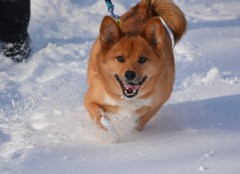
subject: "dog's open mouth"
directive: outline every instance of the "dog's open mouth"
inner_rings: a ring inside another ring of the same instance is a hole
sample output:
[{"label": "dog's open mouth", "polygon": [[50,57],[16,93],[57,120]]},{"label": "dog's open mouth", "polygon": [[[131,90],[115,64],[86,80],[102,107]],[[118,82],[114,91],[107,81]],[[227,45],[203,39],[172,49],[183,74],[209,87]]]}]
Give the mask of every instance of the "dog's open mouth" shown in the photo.
[{"label": "dog's open mouth", "polygon": [[120,79],[118,75],[116,73],[115,77],[116,79],[119,83],[121,88],[124,95],[125,96],[128,98],[131,98],[137,95],[138,93],[138,91],[147,78],[146,76],[144,77],[143,78],[140,82],[135,83],[129,82],[124,82]]}]

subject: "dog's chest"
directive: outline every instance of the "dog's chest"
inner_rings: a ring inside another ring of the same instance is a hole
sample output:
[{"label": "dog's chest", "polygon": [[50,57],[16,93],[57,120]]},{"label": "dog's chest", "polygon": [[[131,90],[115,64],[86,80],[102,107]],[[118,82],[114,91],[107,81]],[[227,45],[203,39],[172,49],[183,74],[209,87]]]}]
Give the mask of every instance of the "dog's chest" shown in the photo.
[{"label": "dog's chest", "polygon": [[134,113],[139,109],[144,106],[150,106],[152,101],[152,99],[151,98],[145,99],[130,99],[124,98],[120,100],[116,100],[111,97],[107,95],[105,95],[103,102],[106,105],[112,106],[116,106],[118,107],[118,111],[120,112],[124,111],[122,112]]}]

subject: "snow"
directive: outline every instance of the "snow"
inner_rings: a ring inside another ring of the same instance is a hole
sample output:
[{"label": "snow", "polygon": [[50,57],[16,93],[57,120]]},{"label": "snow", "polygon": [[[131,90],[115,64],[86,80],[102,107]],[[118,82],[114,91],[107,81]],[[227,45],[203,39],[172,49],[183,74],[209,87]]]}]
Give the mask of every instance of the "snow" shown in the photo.
[{"label": "snow", "polygon": [[[92,44],[97,36],[102,17],[108,13],[104,1],[60,0],[54,0],[44,3],[40,0],[35,0],[31,2],[32,14],[29,30],[32,41],[33,52],[28,61],[20,64],[16,64],[0,54],[0,174],[41,174],[110,173],[153,173],[176,174],[182,173],[189,174],[207,173],[212,174],[240,174],[240,68],[240,2],[236,0],[175,0],[185,13],[189,23],[186,35],[175,48],[176,68],[176,82],[172,96],[159,113],[150,121],[142,132],[131,131],[135,125],[132,117],[128,113],[112,116],[111,131],[106,132],[98,128],[90,119],[83,105],[83,96],[87,88],[86,81],[86,72],[89,52]],[[115,6],[116,14],[121,14],[138,1],[117,0],[113,2]]]}]

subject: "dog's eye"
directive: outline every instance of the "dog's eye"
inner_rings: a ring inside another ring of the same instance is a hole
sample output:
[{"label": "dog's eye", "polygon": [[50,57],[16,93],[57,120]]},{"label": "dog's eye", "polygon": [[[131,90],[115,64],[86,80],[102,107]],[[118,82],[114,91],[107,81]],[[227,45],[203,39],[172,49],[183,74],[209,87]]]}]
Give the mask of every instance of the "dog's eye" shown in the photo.
[{"label": "dog's eye", "polygon": [[117,58],[116,56],[117,61],[121,63],[124,63],[125,62],[125,58],[122,56],[118,56]]},{"label": "dog's eye", "polygon": [[138,60],[138,64],[144,64],[148,59],[145,57],[140,57]]}]

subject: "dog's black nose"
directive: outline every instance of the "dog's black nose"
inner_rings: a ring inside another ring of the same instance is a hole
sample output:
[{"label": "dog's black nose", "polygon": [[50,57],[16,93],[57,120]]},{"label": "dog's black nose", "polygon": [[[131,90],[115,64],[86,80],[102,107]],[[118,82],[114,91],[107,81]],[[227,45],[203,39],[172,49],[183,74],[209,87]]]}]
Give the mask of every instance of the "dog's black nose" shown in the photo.
[{"label": "dog's black nose", "polygon": [[135,71],[126,71],[125,74],[125,78],[130,81],[134,79],[136,76],[136,75]]}]

